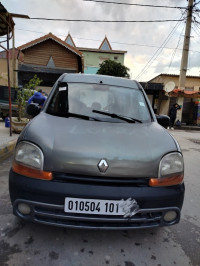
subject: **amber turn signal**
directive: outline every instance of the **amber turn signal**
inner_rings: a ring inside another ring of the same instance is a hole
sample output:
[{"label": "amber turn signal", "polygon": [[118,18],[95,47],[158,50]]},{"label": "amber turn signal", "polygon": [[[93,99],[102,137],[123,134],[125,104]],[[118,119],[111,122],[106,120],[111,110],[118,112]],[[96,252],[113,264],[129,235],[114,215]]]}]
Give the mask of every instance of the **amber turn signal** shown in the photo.
[{"label": "amber turn signal", "polygon": [[12,168],[12,170],[16,173],[29,177],[39,179],[48,180],[52,180],[53,177],[51,172],[44,171],[36,169],[31,168],[20,164],[18,164],[15,162],[14,161]]},{"label": "amber turn signal", "polygon": [[180,175],[170,176],[172,177],[158,178],[151,178],[149,181],[149,185],[153,187],[162,186],[171,186],[175,185],[180,184],[183,182],[184,175],[182,174],[178,174]]}]

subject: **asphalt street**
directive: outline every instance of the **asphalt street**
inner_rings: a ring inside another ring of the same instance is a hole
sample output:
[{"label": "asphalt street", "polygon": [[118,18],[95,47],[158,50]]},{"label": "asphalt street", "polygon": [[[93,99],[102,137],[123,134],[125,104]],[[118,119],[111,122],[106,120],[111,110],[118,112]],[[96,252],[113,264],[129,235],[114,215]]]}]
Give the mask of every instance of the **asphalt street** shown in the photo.
[{"label": "asphalt street", "polygon": [[36,265],[49,266],[53,265],[62,266],[99,266],[103,265],[120,266],[169,266],[173,265],[188,266],[200,266],[200,193],[199,171],[200,143],[200,132],[194,131],[176,131],[169,131],[174,135],[180,144],[184,155],[185,165],[185,179],[186,191],[180,224],[169,227],[154,229],[123,231],[73,230],[53,227],[30,223],[26,223],[13,216],[9,198],[8,185],[8,175],[11,164],[11,158],[4,160],[0,165],[0,266],[31,266]]}]

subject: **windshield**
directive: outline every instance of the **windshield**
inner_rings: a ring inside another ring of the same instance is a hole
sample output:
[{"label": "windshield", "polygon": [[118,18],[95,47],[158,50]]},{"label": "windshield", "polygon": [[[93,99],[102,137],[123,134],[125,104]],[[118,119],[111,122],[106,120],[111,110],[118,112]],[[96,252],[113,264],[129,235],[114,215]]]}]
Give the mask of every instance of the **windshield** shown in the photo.
[{"label": "windshield", "polygon": [[[128,88],[98,84],[74,83],[69,83],[63,87],[57,87],[47,109],[47,113],[54,115],[60,116],[64,116],[68,113],[81,114],[93,118],[97,118],[103,121],[107,121],[124,122],[118,118],[109,116],[102,113],[105,112],[131,118],[145,122],[149,122],[151,118],[143,93],[138,89]],[[95,110],[103,112],[92,112]]]}]

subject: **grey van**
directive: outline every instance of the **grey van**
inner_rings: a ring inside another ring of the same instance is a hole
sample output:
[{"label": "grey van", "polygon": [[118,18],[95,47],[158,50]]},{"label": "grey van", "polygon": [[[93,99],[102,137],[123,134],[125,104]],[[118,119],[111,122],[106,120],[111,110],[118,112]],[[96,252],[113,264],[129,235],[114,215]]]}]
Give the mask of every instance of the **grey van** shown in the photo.
[{"label": "grey van", "polygon": [[55,84],[42,110],[36,104],[30,104],[27,109],[28,114],[34,117],[20,134],[15,150],[13,162],[9,177],[9,190],[14,214],[22,219],[49,225],[76,228],[126,229],[156,227],[173,225],[179,222],[181,210],[184,198],[184,164],[181,150],[177,142],[164,127],[168,126],[170,119],[166,116],[155,116],[144,90],[138,82],[121,78],[99,75],[71,74],[63,74]]}]

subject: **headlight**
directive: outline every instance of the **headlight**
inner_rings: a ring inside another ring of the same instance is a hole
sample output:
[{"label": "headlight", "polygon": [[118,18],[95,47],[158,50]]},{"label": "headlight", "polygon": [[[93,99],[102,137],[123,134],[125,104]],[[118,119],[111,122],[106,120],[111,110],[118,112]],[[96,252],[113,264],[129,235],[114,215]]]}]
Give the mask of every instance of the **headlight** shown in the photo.
[{"label": "headlight", "polygon": [[23,141],[17,145],[17,146],[15,150],[14,159],[12,167],[12,169],[15,173],[28,177],[41,179],[46,180],[51,180],[52,178],[52,173],[47,171],[43,171],[43,167],[44,159],[43,153],[39,147],[29,142]]},{"label": "headlight", "polygon": [[17,146],[16,148],[14,157],[15,161],[21,164],[28,166],[30,166],[37,169],[43,169],[43,165],[44,159],[43,154],[40,148],[33,144],[28,142],[20,142]]},{"label": "headlight", "polygon": [[168,186],[180,184],[183,182],[184,174],[184,164],[183,157],[180,153],[176,152],[165,155],[160,162],[159,169],[158,178],[151,178],[149,182],[149,185],[152,186]]},{"label": "headlight", "polygon": [[183,173],[184,169],[184,167],[183,156],[179,153],[176,152],[168,154],[162,158],[160,163],[159,170],[159,178],[161,178],[165,177],[169,175],[173,175],[179,173]]}]

